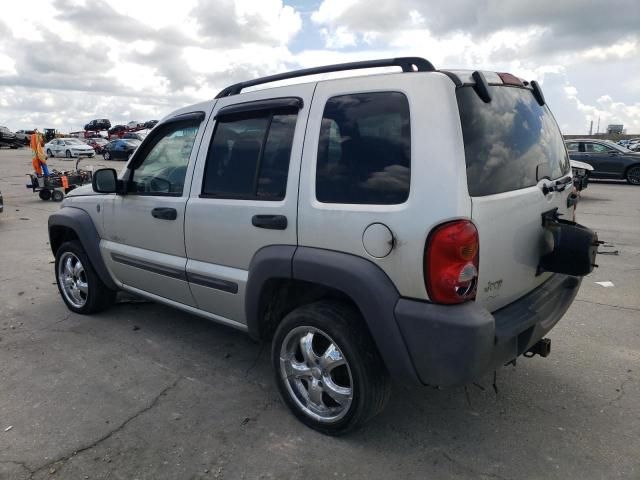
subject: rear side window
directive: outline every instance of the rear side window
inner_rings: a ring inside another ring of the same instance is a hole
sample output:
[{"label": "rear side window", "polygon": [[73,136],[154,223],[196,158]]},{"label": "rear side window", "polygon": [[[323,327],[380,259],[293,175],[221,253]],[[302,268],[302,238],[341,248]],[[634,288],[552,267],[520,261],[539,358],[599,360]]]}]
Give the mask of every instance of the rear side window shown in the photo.
[{"label": "rear side window", "polygon": [[549,176],[553,179],[560,177],[569,172],[570,166],[563,139],[559,129],[547,106],[540,106],[530,90],[524,88],[501,86],[489,86],[493,101],[486,103],[482,101],[471,86],[457,89],[457,97],[463,132],[467,172],[468,189],[471,196],[483,196],[521,189],[535,185],[542,176]]},{"label": "rear side window", "polygon": [[410,121],[408,100],[404,94],[397,92],[376,92],[333,97],[328,100],[323,113],[318,152],[316,178],[316,197],[318,201],[328,203],[367,204],[398,204],[407,200],[410,186]]},{"label": "rear side window", "polygon": [[578,152],[579,150],[579,142],[569,142],[567,143],[566,144],[567,150],[571,152]]},{"label": "rear side window", "polygon": [[285,196],[289,165],[297,115],[293,113],[278,113],[260,112],[252,116],[244,115],[217,119],[217,125],[208,154],[203,189],[203,196],[222,198],[269,200],[282,200]]}]

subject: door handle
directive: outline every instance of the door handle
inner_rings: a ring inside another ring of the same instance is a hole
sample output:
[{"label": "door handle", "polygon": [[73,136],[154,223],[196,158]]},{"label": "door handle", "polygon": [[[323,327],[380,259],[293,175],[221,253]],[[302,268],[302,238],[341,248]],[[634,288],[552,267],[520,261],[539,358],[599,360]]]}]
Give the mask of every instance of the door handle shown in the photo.
[{"label": "door handle", "polygon": [[151,213],[154,218],[166,220],[176,220],[177,216],[177,210],[173,208],[160,207],[158,208],[154,208]]},{"label": "door handle", "polygon": [[252,225],[258,228],[270,229],[281,230],[286,230],[288,222],[286,217],[282,215],[254,215],[252,218]]}]

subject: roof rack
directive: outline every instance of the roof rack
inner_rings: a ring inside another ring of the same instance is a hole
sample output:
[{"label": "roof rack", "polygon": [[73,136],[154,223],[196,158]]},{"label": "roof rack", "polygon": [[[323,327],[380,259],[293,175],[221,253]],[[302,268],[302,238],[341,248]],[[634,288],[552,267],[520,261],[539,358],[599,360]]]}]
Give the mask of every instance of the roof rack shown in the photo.
[{"label": "roof rack", "polygon": [[436,70],[433,64],[424,58],[416,57],[401,57],[393,58],[344,63],[304,69],[259,78],[234,84],[223,89],[215,98],[221,98],[238,94],[245,88],[278,81],[288,79],[312,75],[342,71],[394,66],[401,67],[403,72],[431,72]]}]

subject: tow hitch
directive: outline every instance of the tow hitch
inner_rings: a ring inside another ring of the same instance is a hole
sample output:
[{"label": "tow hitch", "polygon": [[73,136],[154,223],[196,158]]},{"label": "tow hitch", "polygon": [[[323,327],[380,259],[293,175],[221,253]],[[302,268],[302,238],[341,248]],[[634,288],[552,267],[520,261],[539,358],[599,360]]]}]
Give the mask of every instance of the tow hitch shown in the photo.
[{"label": "tow hitch", "polygon": [[536,354],[542,356],[540,357],[546,358],[550,354],[551,348],[551,340],[547,338],[543,338],[531,347],[528,351],[524,353],[524,356],[528,358],[534,357]]}]

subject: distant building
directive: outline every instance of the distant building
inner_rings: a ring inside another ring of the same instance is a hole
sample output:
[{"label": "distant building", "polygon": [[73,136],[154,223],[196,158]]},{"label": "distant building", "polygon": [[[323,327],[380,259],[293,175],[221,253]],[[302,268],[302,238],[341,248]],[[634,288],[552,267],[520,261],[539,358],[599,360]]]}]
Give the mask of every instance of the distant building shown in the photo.
[{"label": "distant building", "polygon": [[607,128],[607,134],[622,134],[623,132],[624,126],[621,124],[609,124]]}]

